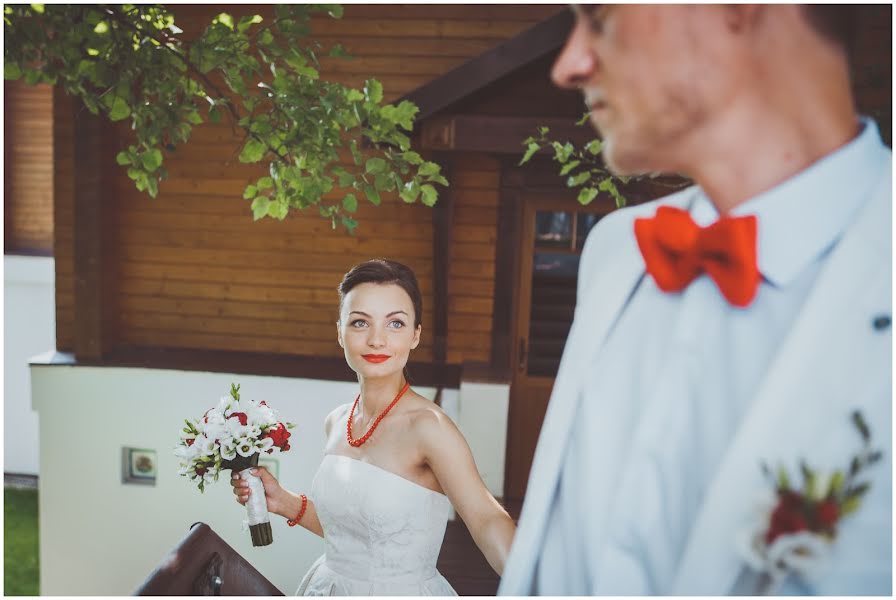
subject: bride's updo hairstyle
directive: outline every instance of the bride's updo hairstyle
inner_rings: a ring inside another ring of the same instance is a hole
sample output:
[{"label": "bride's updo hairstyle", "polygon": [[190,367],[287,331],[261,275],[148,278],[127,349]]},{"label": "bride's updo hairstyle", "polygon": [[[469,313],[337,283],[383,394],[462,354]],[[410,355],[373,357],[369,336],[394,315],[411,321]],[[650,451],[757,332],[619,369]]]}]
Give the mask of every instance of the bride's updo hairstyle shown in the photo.
[{"label": "bride's updo hairstyle", "polygon": [[338,288],[340,299],[340,315],[345,296],[355,287],[364,283],[387,284],[394,284],[400,286],[408,295],[412,302],[414,310],[414,328],[420,327],[422,320],[422,295],[416,277],[410,268],[400,263],[384,259],[372,259],[354,266],[343,278]]}]

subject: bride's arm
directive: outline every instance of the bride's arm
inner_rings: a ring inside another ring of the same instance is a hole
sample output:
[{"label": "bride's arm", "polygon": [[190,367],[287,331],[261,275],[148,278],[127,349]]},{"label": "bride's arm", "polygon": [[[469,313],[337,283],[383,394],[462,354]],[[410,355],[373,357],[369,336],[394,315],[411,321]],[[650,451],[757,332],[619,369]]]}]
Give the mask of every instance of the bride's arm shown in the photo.
[{"label": "bride's arm", "polygon": [[475,542],[495,571],[501,576],[507,558],[515,531],[515,524],[506,511],[488,490],[481,478],[466,440],[451,419],[439,411],[426,411],[415,423],[421,449],[426,460],[455,509],[468,528]]}]

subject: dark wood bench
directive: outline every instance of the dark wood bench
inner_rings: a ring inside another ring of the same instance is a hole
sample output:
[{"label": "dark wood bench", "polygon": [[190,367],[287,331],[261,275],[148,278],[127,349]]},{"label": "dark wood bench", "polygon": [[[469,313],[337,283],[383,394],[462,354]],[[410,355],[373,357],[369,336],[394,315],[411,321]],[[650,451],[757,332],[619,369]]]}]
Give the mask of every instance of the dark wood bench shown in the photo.
[{"label": "dark wood bench", "polygon": [[193,524],[187,534],[133,594],[141,596],[179,596],[202,595],[246,596],[285,595],[269,581],[221,538],[207,525],[201,522]]}]

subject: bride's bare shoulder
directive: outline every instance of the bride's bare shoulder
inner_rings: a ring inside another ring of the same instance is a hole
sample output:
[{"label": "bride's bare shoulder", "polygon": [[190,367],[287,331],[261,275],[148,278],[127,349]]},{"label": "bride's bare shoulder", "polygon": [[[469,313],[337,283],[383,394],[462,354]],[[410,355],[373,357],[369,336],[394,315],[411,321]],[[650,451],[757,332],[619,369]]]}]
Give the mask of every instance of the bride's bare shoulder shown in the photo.
[{"label": "bride's bare shoulder", "polygon": [[334,426],[338,421],[344,420],[347,416],[351,406],[351,403],[347,403],[337,407],[330,412],[325,419],[325,434],[328,438]]},{"label": "bride's bare shoulder", "polygon": [[416,433],[423,435],[444,435],[444,433],[452,433],[457,431],[457,427],[453,420],[447,415],[443,409],[430,400],[415,394],[414,402],[408,413],[412,427]]}]

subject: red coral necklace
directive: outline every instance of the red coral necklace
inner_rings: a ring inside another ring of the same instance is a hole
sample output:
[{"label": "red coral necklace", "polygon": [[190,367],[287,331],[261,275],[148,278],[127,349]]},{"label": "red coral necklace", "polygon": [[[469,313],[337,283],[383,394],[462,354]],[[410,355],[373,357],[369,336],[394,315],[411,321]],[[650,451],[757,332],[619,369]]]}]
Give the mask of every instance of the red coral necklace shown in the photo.
[{"label": "red coral necklace", "polygon": [[347,442],[353,447],[359,447],[367,441],[373,433],[381,421],[395,405],[409,388],[410,383],[406,382],[404,386],[393,400],[376,419],[368,431],[360,438],[355,440],[352,434],[352,426],[353,416],[360,399],[360,392],[351,409],[347,422]]}]

